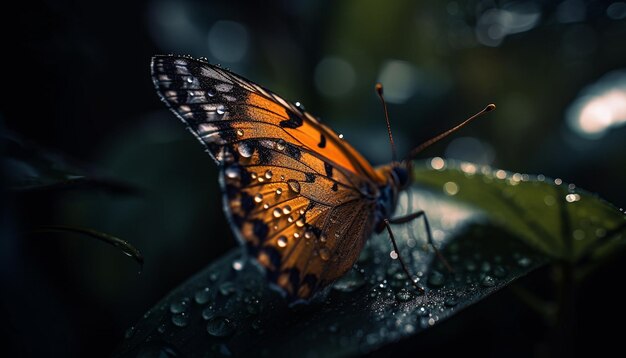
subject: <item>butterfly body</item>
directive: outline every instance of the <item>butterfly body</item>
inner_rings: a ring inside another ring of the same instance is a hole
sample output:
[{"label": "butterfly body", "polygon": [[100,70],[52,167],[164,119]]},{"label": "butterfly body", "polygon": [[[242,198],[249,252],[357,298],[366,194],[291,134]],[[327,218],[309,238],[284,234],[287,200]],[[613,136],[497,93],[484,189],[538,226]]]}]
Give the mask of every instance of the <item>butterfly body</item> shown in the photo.
[{"label": "butterfly body", "polygon": [[250,256],[265,270],[268,280],[283,291],[290,301],[307,300],[347,272],[356,261],[365,243],[372,233],[384,230],[385,222],[393,214],[399,192],[408,185],[407,167],[399,163],[374,168],[353,148],[333,131],[311,115],[266,89],[228,71],[199,60],[177,56],[155,56],[152,60],[152,77],[160,97],[202,143],[219,167],[225,212],[235,234]]}]

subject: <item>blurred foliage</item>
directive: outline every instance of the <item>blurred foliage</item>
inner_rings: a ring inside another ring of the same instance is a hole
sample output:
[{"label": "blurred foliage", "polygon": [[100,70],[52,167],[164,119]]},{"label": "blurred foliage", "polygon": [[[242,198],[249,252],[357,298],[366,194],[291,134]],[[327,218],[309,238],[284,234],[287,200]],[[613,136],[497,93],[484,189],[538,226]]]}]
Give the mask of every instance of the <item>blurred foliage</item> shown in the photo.
[{"label": "blurred foliage", "polygon": [[444,161],[439,157],[430,161],[439,169],[424,168],[415,172],[415,180],[423,186],[435,188],[457,199],[482,209],[489,218],[515,233],[527,244],[554,260],[561,260],[573,263],[588,262],[592,259],[600,261],[604,255],[613,254],[623,247],[626,230],[626,215],[611,204],[571,184],[564,183],[561,179],[547,179],[543,176],[536,177],[518,173],[512,173],[479,166],[465,162]]}]

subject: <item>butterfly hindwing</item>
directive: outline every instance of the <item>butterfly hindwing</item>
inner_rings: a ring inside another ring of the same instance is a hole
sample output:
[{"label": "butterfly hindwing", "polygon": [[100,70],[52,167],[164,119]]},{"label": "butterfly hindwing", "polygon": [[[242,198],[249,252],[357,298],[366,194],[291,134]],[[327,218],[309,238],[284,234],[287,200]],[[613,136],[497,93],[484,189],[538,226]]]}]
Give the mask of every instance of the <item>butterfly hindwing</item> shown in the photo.
[{"label": "butterfly hindwing", "polygon": [[332,130],[318,122],[314,117],[269,91],[230,72],[198,60],[174,56],[155,56],[152,63],[152,75],[157,91],[173,112],[187,124],[189,129],[205,146],[221,168],[221,182],[224,193],[225,210],[237,236],[248,251],[266,270],[269,280],[280,287],[292,299],[306,299],[345,273],[356,260],[366,239],[371,234],[375,203],[366,193],[373,191],[377,182],[382,180],[377,172],[348,144],[340,140]]}]

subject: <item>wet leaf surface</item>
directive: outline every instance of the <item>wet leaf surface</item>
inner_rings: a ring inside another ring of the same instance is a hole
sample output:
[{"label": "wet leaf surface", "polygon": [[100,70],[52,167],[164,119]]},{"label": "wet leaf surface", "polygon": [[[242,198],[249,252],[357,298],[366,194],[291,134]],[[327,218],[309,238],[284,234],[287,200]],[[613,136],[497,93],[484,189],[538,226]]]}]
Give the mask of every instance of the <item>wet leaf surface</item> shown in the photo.
[{"label": "wet leaf surface", "polygon": [[[278,293],[267,287],[263,276],[254,265],[242,258],[239,250],[233,250],[173,291],[145,315],[143,319],[129,330],[121,352],[121,356],[203,356],[207,355],[264,356],[285,356],[295,352],[307,356],[338,356],[364,353],[423,331],[497,290],[543,263],[542,255],[531,249],[502,229],[484,224],[481,215],[442,196],[426,192],[414,192],[412,199],[414,208],[420,207],[427,211],[436,242],[453,267],[455,273],[449,273],[426,244],[423,223],[419,222],[394,227],[403,256],[427,293],[421,296],[408,282],[397,261],[390,258],[391,245],[387,235],[381,234],[371,238],[354,269],[338,281],[325,296],[310,304],[290,308]],[[408,194],[402,199],[401,212],[406,212]]]},{"label": "wet leaf surface", "polygon": [[[284,356],[295,353],[305,356],[341,356],[362,354],[419,333],[435,325],[545,263],[559,259],[576,260],[584,254],[622,245],[624,215],[608,203],[574,187],[543,178],[538,178],[443,161],[434,163],[438,170],[423,166],[416,170],[416,184],[400,200],[398,216],[420,209],[426,210],[433,232],[434,240],[455,271],[448,272],[426,243],[424,225],[420,220],[394,227],[402,255],[427,293],[422,296],[410,286],[397,261],[390,258],[391,247],[387,234],[373,235],[355,267],[314,303],[289,308],[278,293],[268,288],[262,274],[236,250],[231,251],[170,293],[129,330],[120,352],[120,356]],[[580,239],[575,230],[582,230],[590,237]]]}]

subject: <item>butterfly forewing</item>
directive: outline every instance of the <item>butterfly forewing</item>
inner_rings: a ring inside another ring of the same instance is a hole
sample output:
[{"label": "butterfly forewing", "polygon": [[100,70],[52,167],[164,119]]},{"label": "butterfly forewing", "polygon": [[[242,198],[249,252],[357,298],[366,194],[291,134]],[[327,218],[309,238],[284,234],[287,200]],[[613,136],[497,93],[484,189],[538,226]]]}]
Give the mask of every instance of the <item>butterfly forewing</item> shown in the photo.
[{"label": "butterfly forewing", "polygon": [[353,264],[372,230],[375,201],[370,196],[384,180],[356,151],[313,117],[269,91],[230,72],[202,61],[176,56],[155,56],[152,63],[152,75],[158,93],[176,115],[184,121],[221,167],[221,182],[224,193],[225,209],[236,235],[246,247],[249,254],[265,268],[270,281],[277,285],[292,299],[307,299],[347,271]]}]

